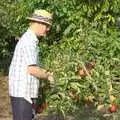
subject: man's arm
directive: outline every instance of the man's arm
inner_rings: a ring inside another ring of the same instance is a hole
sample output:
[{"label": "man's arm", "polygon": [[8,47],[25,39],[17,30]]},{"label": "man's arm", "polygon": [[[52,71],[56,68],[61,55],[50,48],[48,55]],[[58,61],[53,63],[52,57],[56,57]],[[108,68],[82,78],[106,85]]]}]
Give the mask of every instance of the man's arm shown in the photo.
[{"label": "man's arm", "polygon": [[27,68],[28,73],[31,75],[36,77],[37,78],[42,79],[46,79],[47,80],[51,75],[52,77],[52,73],[51,73],[44,69],[39,67],[36,65],[29,65]]}]

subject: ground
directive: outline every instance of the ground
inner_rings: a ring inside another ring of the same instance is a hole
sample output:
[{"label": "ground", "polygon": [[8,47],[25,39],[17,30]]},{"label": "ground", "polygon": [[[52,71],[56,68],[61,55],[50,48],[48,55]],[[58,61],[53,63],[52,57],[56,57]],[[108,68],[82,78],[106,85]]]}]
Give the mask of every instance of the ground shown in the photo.
[{"label": "ground", "polygon": [[0,120],[12,120],[11,117],[11,113],[10,102],[8,94],[8,77],[6,76],[1,76],[0,79]]}]

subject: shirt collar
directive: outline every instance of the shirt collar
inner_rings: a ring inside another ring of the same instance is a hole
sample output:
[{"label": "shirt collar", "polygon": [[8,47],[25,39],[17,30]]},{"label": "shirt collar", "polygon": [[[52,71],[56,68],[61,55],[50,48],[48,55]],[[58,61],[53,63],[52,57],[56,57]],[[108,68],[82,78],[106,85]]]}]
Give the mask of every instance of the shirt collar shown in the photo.
[{"label": "shirt collar", "polygon": [[33,31],[32,30],[28,28],[27,32],[32,39],[30,40],[34,40],[34,42],[38,43],[39,41],[37,37]]}]

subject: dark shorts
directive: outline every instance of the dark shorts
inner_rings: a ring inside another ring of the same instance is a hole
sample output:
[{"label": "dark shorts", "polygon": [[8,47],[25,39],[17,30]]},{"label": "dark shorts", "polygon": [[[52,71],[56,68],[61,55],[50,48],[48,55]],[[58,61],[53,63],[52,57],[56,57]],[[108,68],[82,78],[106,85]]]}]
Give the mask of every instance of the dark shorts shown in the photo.
[{"label": "dark shorts", "polygon": [[32,104],[28,102],[28,101],[21,97],[9,97],[11,98],[11,102],[13,115],[13,120],[32,120]]}]

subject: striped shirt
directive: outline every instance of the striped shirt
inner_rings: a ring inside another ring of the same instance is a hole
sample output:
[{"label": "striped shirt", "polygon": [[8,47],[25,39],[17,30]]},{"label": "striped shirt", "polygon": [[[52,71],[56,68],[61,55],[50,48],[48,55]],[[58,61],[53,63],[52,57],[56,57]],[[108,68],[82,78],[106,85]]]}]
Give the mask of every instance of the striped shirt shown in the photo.
[{"label": "striped shirt", "polygon": [[37,65],[39,64],[39,60],[38,56],[39,56],[38,40],[35,34],[29,29],[25,32],[18,42],[15,48],[14,54],[10,65],[9,72],[9,95],[15,97],[23,97],[29,101],[30,101],[31,98],[35,98],[38,97],[38,94],[39,80],[33,76],[28,73],[27,72],[27,66],[36,64]]}]

